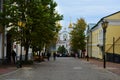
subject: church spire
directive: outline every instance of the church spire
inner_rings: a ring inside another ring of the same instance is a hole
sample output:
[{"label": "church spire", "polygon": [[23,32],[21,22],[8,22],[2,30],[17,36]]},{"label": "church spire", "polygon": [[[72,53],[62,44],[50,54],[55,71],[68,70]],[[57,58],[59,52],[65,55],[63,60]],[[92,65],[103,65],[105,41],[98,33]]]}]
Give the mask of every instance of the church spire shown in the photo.
[{"label": "church spire", "polygon": [[70,18],[70,22],[68,27],[71,28],[73,28],[73,24],[71,22],[71,16]]},{"label": "church spire", "polygon": [[70,21],[69,28],[72,28],[73,26],[71,22]]}]

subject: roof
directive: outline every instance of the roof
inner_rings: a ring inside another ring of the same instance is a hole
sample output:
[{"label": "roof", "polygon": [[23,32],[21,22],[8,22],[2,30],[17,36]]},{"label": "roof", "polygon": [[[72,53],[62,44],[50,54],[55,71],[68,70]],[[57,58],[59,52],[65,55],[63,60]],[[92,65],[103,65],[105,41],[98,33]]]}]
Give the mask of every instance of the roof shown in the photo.
[{"label": "roof", "polygon": [[70,33],[68,31],[63,31],[58,34]]},{"label": "roof", "polygon": [[93,28],[96,24],[94,23],[90,23],[89,25],[88,23],[89,30]]},{"label": "roof", "polygon": [[93,27],[91,28],[93,29],[98,26],[99,23],[105,19],[114,19],[113,16],[117,19],[120,19],[120,17],[117,17],[117,15],[120,16],[120,14],[117,13],[120,13],[120,11],[119,11],[117,12],[116,12],[107,16],[104,17],[99,20],[97,24]]}]

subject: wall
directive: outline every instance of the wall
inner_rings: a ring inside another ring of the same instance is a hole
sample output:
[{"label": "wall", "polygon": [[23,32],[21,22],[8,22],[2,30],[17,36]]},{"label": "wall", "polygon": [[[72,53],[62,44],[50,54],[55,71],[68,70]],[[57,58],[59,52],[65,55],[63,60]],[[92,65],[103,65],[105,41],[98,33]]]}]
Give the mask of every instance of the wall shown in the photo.
[{"label": "wall", "polygon": [[101,44],[102,45],[103,44],[102,41],[103,38],[102,33],[102,29],[100,24],[99,24],[93,29],[92,30],[92,57],[102,59],[102,53],[101,49],[96,45]]},{"label": "wall", "polygon": [[[106,43],[106,47],[107,59],[108,61],[119,62],[120,64],[120,24],[115,23],[117,24],[116,25],[114,24],[110,24],[107,29],[107,32],[106,36],[107,34]],[[113,36],[114,38],[114,46],[113,43]],[[119,20],[119,22],[120,22],[120,21]],[[113,23],[113,22],[112,21],[112,23]]]}]

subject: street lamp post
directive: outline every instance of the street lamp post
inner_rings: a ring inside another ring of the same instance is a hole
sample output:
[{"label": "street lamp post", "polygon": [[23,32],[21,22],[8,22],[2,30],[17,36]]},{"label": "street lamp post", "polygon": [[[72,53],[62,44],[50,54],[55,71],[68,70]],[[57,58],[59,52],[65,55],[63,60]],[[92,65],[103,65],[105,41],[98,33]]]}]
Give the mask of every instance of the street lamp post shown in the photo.
[{"label": "street lamp post", "polygon": [[88,50],[89,46],[89,42],[90,30],[90,26],[88,24],[87,33],[87,54],[86,58],[87,56],[87,61],[89,61],[89,50],[88,52],[89,48]]},{"label": "street lamp post", "polygon": [[105,47],[106,35],[106,31],[108,24],[108,22],[107,21],[103,21],[102,23],[103,33],[103,56],[104,62],[103,67],[106,68],[106,58]]},{"label": "street lamp post", "polygon": [[89,61],[89,55],[88,52],[89,54],[88,49],[89,45],[88,47],[89,43],[89,36],[87,36],[87,40],[86,45],[87,43],[86,47],[87,45],[87,61]]},{"label": "street lamp post", "polygon": [[[20,62],[19,67],[22,67],[22,28],[21,31],[21,45],[20,58]],[[20,27],[24,27],[25,25],[25,23],[21,21],[19,21],[18,24]]]}]

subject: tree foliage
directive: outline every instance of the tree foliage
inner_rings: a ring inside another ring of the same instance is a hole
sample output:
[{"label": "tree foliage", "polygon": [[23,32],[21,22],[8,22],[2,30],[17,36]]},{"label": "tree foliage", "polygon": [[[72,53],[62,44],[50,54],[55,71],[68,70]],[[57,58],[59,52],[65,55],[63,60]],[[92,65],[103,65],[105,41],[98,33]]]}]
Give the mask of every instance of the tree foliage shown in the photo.
[{"label": "tree foliage", "polygon": [[60,46],[59,45],[57,52],[63,54],[64,54],[68,51],[67,50],[64,46],[64,45]]},{"label": "tree foliage", "polygon": [[85,36],[84,32],[86,27],[86,23],[84,19],[80,18],[81,19],[78,19],[76,23],[75,22],[74,27],[70,34],[71,34],[71,46],[73,51],[77,51],[79,49],[83,50],[84,48],[85,50]]},{"label": "tree foliage", "polygon": [[[40,51],[44,46],[46,43],[46,45],[51,43],[53,40],[55,36],[58,32],[59,29],[58,28],[56,25],[56,22],[63,19],[62,18],[63,16],[59,14],[55,10],[56,5],[57,7],[57,3],[52,0],[5,0],[4,4],[4,8],[3,12],[0,13],[0,18],[3,22],[2,21],[2,25],[4,24],[8,26],[6,27],[11,27],[11,30],[8,32],[12,34],[12,40],[21,43],[25,48],[26,52],[25,59],[27,60],[28,55],[28,51],[29,47],[35,48],[39,48]],[[22,25],[18,24],[18,22],[21,22]]]}]

